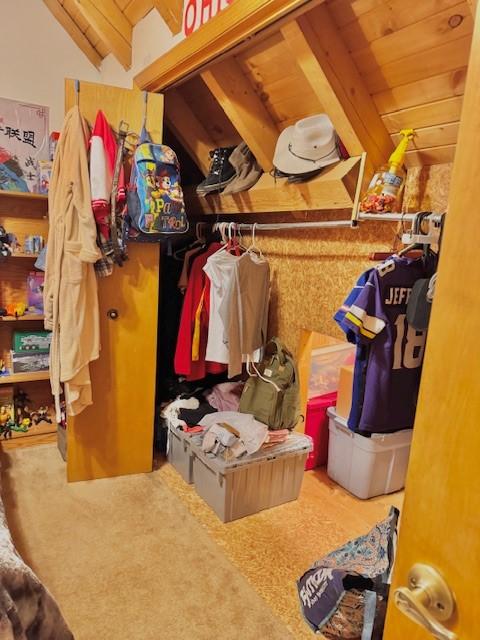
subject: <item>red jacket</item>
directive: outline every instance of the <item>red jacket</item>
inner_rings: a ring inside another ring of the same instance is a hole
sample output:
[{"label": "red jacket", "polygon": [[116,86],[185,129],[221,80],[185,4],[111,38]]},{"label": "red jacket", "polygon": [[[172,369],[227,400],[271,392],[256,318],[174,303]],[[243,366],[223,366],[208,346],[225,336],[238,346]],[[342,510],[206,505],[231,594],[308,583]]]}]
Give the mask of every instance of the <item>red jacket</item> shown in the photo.
[{"label": "red jacket", "polygon": [[[177,375],[183,375],[190,381],[202,379],[208,374],[217,374],[226,370],[226,365],[212,362],[205,361],[208,328],[210,289],[210,281],[203,270],[209,256],[216,252],[223,246],[219,243],[212,243],[205,252],[196,257],[192,264],[183,306],[181,316],[174,362],[175,371]],[[192,343],[195,321],[195,315],[198,307],[205,286],[204,306],[201,317],[201,327],[199,353],[199,361],[192,361]]]}]

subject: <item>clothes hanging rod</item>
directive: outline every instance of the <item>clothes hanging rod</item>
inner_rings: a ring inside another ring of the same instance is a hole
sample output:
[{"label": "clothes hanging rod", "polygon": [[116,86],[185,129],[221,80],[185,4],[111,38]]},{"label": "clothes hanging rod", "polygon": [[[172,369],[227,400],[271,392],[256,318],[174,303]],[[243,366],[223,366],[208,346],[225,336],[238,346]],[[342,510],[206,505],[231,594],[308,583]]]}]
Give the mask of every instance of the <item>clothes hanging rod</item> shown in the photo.
[{"label": "clothes hanging rod", "polygon": [[303,222],[295,223],[231,223],[234,229],[239,230],[251,230],[255,227],[255,230],[284,230],[316,228],[342,228],[352,227],[351,220],[340,220],[336,221]]},{"label": "clothes hanging rod", "polygon": [[[261,231],[284,231],[296,229],[338,228],[359,228],[350,219],[348,220],[335,220],[312,222],[278,223],[239,223],[232,221],[228,222],[222,221],[217,221],[216,224],[220,224],[231,225],[233,229],[244,231],[249,231],[253,229]],[[388,221],[392,222],[413,221],[419,213],[381,213],[377,214],[371,213],[360,213],[356,222],[369,221]],[[436,213],[432,213],[434,221],[440,222],[443,214]]]},{"label": "clothes hanging rod", "polygon": [[[393,221],[391,222],[413,221],[419,212],[415,213],[367,213],[359,212],[357,220],[360,221],[366,221],[370,220],[379,221]],[[443,214],[433,212],[428,215],[433,216],[434,222],[439,222],[441,219]]]}]

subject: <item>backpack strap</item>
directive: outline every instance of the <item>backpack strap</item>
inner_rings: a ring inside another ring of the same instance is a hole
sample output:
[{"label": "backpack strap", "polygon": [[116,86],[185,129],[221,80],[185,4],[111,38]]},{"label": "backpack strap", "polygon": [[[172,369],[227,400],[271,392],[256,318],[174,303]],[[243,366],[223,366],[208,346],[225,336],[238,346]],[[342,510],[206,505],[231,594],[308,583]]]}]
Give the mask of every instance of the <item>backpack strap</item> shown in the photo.
[{"label": "backpack strap", "polygon": [[274,355],[276,353],[279,357],[281,365],[285,365],[287,361],[288,357],[293,359],[293,357],[289,350],[288,350],[278,337],[274,337],[269,340],[266,349],[266,353]]},{"label": "backpack strap", "polygon": [[142,128],[140,136],[138,142],[138,144],[147,143],[152,143],[152,141],[151,137],[144,124]]}]

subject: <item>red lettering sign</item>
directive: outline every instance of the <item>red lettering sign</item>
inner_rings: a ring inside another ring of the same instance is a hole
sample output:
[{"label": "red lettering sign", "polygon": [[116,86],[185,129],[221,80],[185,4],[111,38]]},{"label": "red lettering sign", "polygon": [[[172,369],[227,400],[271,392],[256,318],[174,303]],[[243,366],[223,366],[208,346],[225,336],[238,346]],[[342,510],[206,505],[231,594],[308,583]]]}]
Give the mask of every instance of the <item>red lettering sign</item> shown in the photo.
[{"label": "red lettering sign", "polygon": [[214,17],[222,10],[229,6],[234,0],[184,0],[184,7],[183,30],[185,36],[188,36]]}]

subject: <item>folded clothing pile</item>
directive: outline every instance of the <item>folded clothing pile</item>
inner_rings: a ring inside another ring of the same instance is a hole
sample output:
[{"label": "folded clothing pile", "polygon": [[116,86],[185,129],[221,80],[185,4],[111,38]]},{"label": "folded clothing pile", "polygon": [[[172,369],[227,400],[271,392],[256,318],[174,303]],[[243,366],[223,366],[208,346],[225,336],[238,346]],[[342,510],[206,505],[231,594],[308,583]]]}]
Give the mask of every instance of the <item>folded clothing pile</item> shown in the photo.
[{"label": "folded clothing pile", "polygon": [[290,430],[286,429],[278,430],[273,431],[269,430],[268,433],[267,439],[262,446],[263,450],[269,448],[286,441],[291,432]]},{"label": "folded clothing pile", "polygon": [[259,450],[268,438],[268,427],[255,419],[252,415],[231,411],[226,411],[204,416],[200,422],[200,426],[208,427],[202,442],[202,450],[212,456],[217,456],[227,460],[240,457],[245,454],[252,454]]}]

